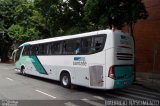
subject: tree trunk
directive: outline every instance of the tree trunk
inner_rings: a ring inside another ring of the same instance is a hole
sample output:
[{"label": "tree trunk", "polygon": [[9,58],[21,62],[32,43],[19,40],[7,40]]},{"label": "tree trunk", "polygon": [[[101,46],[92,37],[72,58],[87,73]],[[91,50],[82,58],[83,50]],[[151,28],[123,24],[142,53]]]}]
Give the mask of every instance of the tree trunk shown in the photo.
[{"label": "tree trunk", "polygon": [[[129,34],[133,37],[134,45],[134,54],[136,53],[135,49],[136,51],[135,47],[136,49],[135,44],[135,40],[133,32],[133,23],[131,21],[128,25],[128,30]],[[136,56],[134,56],[134,81],[136,81]]]},{"label": "tree trunk", "polygon": [[7,62],[9,61],[8,53],[11,45],[6,43],[2,46],[1,57],[1,62],[4,62],[2,63]]},{"label": "tree trunk", "polygon": [[133,25],[131,21],[128,25],[128,31],[131,36],[134,37],[133,34]]}]

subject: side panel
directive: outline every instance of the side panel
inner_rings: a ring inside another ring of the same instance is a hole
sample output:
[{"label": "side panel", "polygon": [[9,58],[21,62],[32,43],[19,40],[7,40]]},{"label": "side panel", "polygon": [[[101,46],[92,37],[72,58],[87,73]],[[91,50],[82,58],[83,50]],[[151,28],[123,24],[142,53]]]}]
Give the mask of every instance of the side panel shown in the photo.
[{"label": "side panel", "polygon": [[[105,74],[105,51],[91,55],[84,55],[60,56],[38,56],[38,58],[40,62],[44,67],[44,68],[48,74],[47,77],[48,78],[56,80],[59,80],[60,76],[60,73],[64,70],[69,72],[71,76],[71,80],[72,84],[81,85],[83,86],[97,88],[97,87],[104,88],[105,86],[103,80],[104,82]],[[79,58],[78,60],[74,58]],[[94,77],[95,75],[95,79]]]},{"label": "side panel", "polygon": [[106,51],[106,59],[105,57],[106,61],[106,67],[105,80],[105,84],[106,84],[105,88],[108,89],[113,89],[114,85],[114,80],[108,77],[110,67],[114,64],[114,49],[112,48],[108,49]]},{"label": "side panel", "polygon": [[[93,88],[103,88],[105,87],[104,83],[105,73],[105,51],[101,51],[103,52],[96,53],[96,54],[80,56],[74,56],[77,57],[86,58],[81,62],[84,62],[87,64],[83,65],[74,65],[75,71],[76,75],[75,73],[76,79],[76,84],[79,85],[87,86]],[[78,61],[76,62],[78,63]],[[82,61],[79,61],[80,62]]]},{"label": "side panel", "polygon": [[44,67],[46,71],[48,74],[48,78],[56,80],[60,80],[60,75],[62,71],[68,71],[70,73],[71,77],[71,81],[75,82],[75,76],[73,64],[73,56],[67,56],[69,55],[63,56],[59,56],[55,55],[57,56],[38,56],[38,58],[41,63]]},{"label": "side panel", "polygon": [[37,56],[29,56],[29,58],[30,58],[32,63],[37,71],[41,74],[45,74],[48,75],[48,72],[47,74],[45,67],[44,69],[44,64],[43,66]]}]

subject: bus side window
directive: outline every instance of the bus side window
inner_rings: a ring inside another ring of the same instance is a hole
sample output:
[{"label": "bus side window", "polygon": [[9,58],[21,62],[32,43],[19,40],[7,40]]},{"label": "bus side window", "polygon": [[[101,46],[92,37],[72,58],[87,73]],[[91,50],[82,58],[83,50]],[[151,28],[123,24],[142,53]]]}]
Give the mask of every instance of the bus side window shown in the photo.
[{"label": "bus side window", "polygon": [[38,45],[32,45],[31,48],[31,55],[38,55],[38,50],[39,52],[38,48],[39,50]]},{"label": "bus side window", "polygon": [[39,51],[38,49],[39,53],[37,54],[41,55],[45,55],[46,53],[46,51],[45,44],[40,44],[39,47]]},{"label": "bus side window", "polygon": [[60,50],[60,46],[61,42],[54,42],[50,44],[50,54],[53,55],[57,55],[61,54]]},{"label": "bus side window", "polygon": [[22,54],[23,56],[27,56],[30,55],[30,46],[28,45],[26,46],[24,46],[23,53]]},{"label": "bus side window", "polygon": [[24,46],[23,52],[22,55],[25,56],[27,55],[27,46]]},{"label": "bus side window", "polygon": [[73,40],[67,40],[63,42],[63,54],[69,55],[73,55],[75,50],[75,41]]},{"label": "bus side window", "polygon": [[50,55],[50,44],[52,43],[47,43],[46,46],[46,55]]},{"label": "bus side window", "polygon": [[85,37],[87,38],[82,38],[82,43],[81,41],[82,47],[81,53],[84,54],[89,54],[91,47],[91,41],[92,43],[91,38],[93,37]]},{"label": "bus side window", "polygon": [[75,44],[74,53],[75,54],[81,54],[81,39],[77,39],[73,40],[75,41],[74,46]]},{"label": "bus side window", "polygon": [[95,41],[94,44],[96,51],[98,51],[102,48],[103,38],[104,37],[95,37]]},{"label": "bus side window", "polygon": [[106,35],[97,35],[99,36],[86,37],[82,38],[82,43],[81,41],[82,48],[81,46],[82,51],[81,49],[81,54],[91,54],[96,53],[102,50],[104,46],[106,37]]}]

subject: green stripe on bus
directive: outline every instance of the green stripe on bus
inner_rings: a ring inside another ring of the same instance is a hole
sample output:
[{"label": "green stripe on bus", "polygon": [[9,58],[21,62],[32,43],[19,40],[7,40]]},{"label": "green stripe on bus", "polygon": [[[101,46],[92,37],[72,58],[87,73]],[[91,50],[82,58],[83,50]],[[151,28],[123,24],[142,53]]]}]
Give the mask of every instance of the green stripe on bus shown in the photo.
[{"label": "green stripe on bus", "polygon": [[41,74],[47,74],[46,70],[44,68],[37,57],[38,56],[30,56],[31,60],[33,64],[36,69],[36,71],[37,71]]}]

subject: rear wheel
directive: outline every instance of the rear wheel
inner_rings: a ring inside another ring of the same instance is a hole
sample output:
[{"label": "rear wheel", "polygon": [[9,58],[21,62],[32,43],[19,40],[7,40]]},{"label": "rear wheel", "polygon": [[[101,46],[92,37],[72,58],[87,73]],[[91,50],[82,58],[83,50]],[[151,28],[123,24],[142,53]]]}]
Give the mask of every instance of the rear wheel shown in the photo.
[{"label": "rear wheel", "polygon": [[61,84],[62,86],[66,88],[70,88],[71,86],[71,79],[69,73],[65,73],[67,72],[61,74],[61,80],[60,78]]}]

